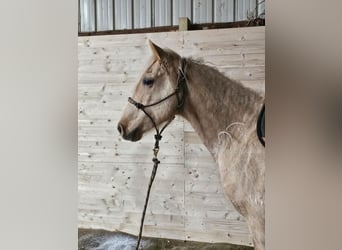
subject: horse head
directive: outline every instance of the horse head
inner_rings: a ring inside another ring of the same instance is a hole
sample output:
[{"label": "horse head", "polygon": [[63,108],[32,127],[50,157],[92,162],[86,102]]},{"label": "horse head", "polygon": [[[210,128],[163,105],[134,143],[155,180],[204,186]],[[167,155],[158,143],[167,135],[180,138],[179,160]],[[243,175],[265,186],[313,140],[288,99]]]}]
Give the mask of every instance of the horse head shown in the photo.
[{"label": "horse head", "polygon": [[118,124],[118,130],[120,134],[124,139],[132,141],[137,141],[141,139],[144,133],[154,128],[157,128],[165,122],[171,121],[176,114],[180,105],[180,101],[184,94],[184,89],[180,91],[179,84],[179,68],[182,63],[181,57],[176,53],[168,49],[162,49],[150,41],[149,41],[151,49],[153,53],[152,63],[147,68],[136,85],[132,98],[129,98],[129,102],[124,109],[120,120]]}]

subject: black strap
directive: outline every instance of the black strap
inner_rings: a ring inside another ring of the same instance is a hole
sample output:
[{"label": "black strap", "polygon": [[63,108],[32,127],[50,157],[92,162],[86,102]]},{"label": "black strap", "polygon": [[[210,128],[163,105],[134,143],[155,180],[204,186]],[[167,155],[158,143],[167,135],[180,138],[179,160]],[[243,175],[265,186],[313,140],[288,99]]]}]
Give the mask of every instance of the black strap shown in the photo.
[{"label": "black strap", "polygon": [[257,122],[257,134],[260,142],[265,148],[265,139],[264,141],[265,135],[265,104],[264,104],[259,114]]}]

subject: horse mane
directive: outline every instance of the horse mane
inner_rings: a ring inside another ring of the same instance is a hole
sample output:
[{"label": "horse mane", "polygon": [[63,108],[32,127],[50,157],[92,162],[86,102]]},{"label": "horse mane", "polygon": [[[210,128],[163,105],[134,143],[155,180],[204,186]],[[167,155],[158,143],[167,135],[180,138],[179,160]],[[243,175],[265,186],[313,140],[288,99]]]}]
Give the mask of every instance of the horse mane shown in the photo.
[{"label": "horse mane", "polygon": [[[194,74],[199,75],[197,74],[203,75],[203,78],[207,80],[207,86],[209,89],[212,85],[221,89],[224,89],[228,87],[231,91],[236,92],[237,95],[240,95],[244,93],[250,92],[254,93],[252,95],[257,99],[264,98],[260,93],[249,87],[244,85],[242,82],[231,78],[219,70],[216,65],[210,62],[206,62],[203,58],[196,58],[190,57],[186,59],[190,70],[187,73],[191,79],[194,75]],[[199,68],[202,70],[193,70]]]}]

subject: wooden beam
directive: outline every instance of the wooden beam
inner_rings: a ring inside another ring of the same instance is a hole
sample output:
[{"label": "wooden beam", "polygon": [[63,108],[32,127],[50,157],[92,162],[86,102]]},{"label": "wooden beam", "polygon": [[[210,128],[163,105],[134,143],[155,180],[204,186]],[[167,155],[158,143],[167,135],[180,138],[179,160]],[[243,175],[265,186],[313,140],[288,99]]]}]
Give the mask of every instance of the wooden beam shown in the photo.
[{"label": "wooden beam", "polygon": [[190,20],[186,17],[183,17],[179,18],[179,31],[185,31],[189,30],[190,24]]}]

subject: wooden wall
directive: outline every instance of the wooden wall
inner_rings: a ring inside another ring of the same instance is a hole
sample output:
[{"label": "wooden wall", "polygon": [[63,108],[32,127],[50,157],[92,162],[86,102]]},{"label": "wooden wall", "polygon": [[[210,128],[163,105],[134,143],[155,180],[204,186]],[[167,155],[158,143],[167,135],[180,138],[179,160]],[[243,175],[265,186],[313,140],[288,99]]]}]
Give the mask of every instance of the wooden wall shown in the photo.
[{"label": "wooden wall", "polygon": [[[149,38],[162,47],[169,47],[183,56],[190,56],[203,59],[205,63],[216,67],[230,77],[241,81],[252,88],[264,93],[264,54],[265,50],[264,27],[252,27],[246,28],[141,34],[83,37],[79,37],[78,43],[79,71],[79,228],[100,228],[110,230],[117,230],[137,235],[146,191],[152,168],[153,133],[148,134],[139,142],[134,143],[121,140],[116,129],[118,119],[125,104],[151,55],[148,45]],[[166,130],[161,145],[160,157],[161,162],[152,191],[144,228],[144,236],[211,242],[225,242],[248,245],[253,244],[245,220],[238,214],[222,192],[218,170],[213,160],[189,124],[181,118],[177,118]]]}]

